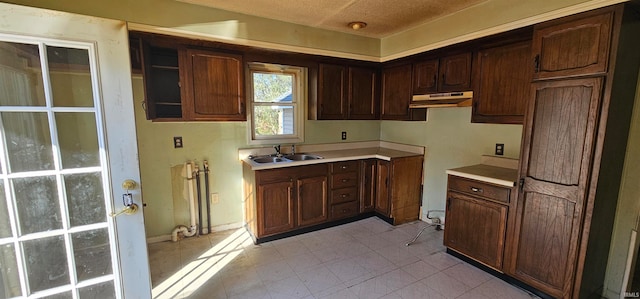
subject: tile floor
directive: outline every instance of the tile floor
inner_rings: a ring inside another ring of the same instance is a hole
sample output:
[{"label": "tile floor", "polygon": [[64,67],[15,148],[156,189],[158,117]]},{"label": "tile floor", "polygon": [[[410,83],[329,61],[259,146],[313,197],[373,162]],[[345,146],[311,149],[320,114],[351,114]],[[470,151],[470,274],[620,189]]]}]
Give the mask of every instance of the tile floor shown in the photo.
[{"label": "tile floor", "polygon": [[426,224],[419,221],[394,227],[375,217],[255,246],[244,229],[221,232],[206,236],[185,239],[175,243],[169,242],[150,244],[149,249],[154,298],[271,298],[275,299],[302,298],[306,299],[317,298],[430,298],[499,299],[538,298],[528,293],[508,284],[444,252],[445,248],[442,244],[443,232],[428,228],[416,242],[408,247],[404,245]]}]

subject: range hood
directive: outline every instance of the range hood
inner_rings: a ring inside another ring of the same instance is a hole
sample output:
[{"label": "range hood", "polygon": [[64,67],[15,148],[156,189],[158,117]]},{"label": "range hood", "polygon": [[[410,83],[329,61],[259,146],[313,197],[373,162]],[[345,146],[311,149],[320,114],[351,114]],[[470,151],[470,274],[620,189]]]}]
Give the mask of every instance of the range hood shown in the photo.
[{"label": "range hood", "polygon": [[448,107],[466,107],[471,106],[473,94],[473,91],[466,91],[464,92],[459,92],[443,93],[420,95],[414,95],[410,104],[409,108],[425,108]]}]

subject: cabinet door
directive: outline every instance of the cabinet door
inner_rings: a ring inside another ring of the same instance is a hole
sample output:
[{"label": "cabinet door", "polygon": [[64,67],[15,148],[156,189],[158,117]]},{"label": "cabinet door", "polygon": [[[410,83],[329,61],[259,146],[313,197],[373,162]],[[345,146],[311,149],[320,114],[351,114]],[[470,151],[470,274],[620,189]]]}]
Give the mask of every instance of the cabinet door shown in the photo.
[{"label": "cabinet door", "polygon": [[390,205],[390,215],[394,220],[394,225],[400,224],[416,220],[419,218],[421,202],[423,156],[412,156],[392,159],[390,163],[388,190]]},{"label": "cabinet door", "polygon": [[442,92],[465,91],[470,89],[471,85],[471,61],[472,57],[470,52],[461,54],[444,57],[440,59],[439,70],[440,79],[438,82],[438,91]]},{"label": "cabinet door", "polygon": [[201,50],[188,49],[186,52],[187,66],[185,85],[186,97],[184,104],[185,111],[189,120],[209,120],[232,121],[242,121],[246,120],[243,76],[243,63],[242,56]]},{"label": "cabinet door", "polygon": [[377,193],[375,195],[375,211],[385,216],[390,217],[390,210],[391,206],[389,190],[390,170],[390,162],[388,161],[379,160],[376,164],[377,181],[376,182]]},{"label": "cabinet door", "polygon": [[526,105],[530,96],[530,88],[532,79],[529,65],[531,49],[531,41],[527,41],[478,51],[474,72],[474,94],[472,116],[472,122],[495,123],[522,124]]},{"label": "cabinet door", "polygon": [[258,185],[257,189],[258,217],[258,227],[259,237],[275,234],[288,231],[295,228],[293,190],[293,182],[287,181],[285,182],[278,182],[262,184]]},{"label": "cabinet door", "polygon": [[328,209],[327,180],[327,176],[318,176],[320,177],[302,178],[297,180],[297,224],[301,227],[325,222],[328,218]]},{"label": "cabinet door", "polygon": [[437,86],[439,59],[432,59],[434,60],[422,61],[414,64],[413,69],[413,94],[421,94],[436,93],[438,90],[438,84]]},{"label": "cabinet door", "polygon": [[377,163],[375,159],[371,159],[361,161],[360,198],[360,212],[363,213],[373,211],[375,206],[376,192],[376,185]]},{"label": "cabinet door", "polygon": [[381,119],[386,120],[406,120],[410,119],[409,103],[410,103],[412,96],[411,76],[412,66],[410,65],[403,65],[400,66],[384,69],[382,73],[382,88],[381,111]]},{"label": "cabinet door", "polygon": [[345,67],[336,65],[320,64],[319,67],[318,90],[318,104],[319,114],[318,119],[324,120],[333,119],[342,119],[346,118],[347,112],[346,114],[347,104],[345,83],[346,81],[347,71]]},{"label": "cabinet door", "polygon": [[533,43],[534,79],[545,79],[580,75],[603,74],[607,72],[609,51],[611,41],[613,12],[603,13],[599,11],[597,15],[589,14],[583,14],[579,16],[566,18],[537,25],[534,29]]},{"label": "cabinet door", "polygon": [[601,103],[602,78],[542,82],[534,83],[535,96],[529,105],[526,121],[521,170],[523,185],[518,197],[514,239],[509,270],[511,275],[555,297],[566,297],[570,294],[575,273],[580,232],[584,217],[584,209],[596,139],[596,130]]},{"label": "cabinet door", "polygon": [[376,85],[377,70],[373,69],[356,67],[349,67],[349,81],[348,88],[349,100],[348,119],[366,119],[371,120],[378,118],[377,83]]},{"label": "cabinet door", "polygon": [[449,191],[447,195],[446,218],[446,228],[444,234],[444,245],[452,249],[470,257],[482,263],[498,270],[502,270],[507,214],[507,206],[491,202],[478,198],[468,196],[455,192]]}]

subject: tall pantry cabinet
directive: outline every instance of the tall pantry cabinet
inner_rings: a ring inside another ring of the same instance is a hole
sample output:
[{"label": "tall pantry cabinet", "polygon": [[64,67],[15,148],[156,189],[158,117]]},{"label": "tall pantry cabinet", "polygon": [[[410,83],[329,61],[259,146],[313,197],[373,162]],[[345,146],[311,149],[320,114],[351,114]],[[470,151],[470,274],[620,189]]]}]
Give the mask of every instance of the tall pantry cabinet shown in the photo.
[{"label": "tall pantry cabinet", "polygon": [[640,61],[640,44],[635,36],[639,30],[638,13],[630,6],[617,5],[535,25],[532,48],[534,68],[531,96],[525,117],[523,142],[520,166],[520,180],[515,212],[509,220],[513,230],[508,236],[505,273],[556,298],[588,298],[601,291],[605,273],[621,174]]}]

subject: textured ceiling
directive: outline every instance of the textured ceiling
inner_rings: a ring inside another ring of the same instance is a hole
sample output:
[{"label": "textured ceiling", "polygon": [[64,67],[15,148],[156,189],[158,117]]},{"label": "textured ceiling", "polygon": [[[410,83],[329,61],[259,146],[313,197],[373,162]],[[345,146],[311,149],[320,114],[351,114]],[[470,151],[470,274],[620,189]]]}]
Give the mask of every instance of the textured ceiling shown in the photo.
[{"label": "textured ceiling", "polygon": [[[483,2],[487,0],[336,0],[199,0],[176,0],[178,1],[261,17],[330,30],[350,33],[370,37],[380,38],[400,32],[421,24]],[[355,31],[346,25],[353,21],[362,21],[368,24],[366,28]]]}]

